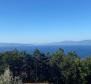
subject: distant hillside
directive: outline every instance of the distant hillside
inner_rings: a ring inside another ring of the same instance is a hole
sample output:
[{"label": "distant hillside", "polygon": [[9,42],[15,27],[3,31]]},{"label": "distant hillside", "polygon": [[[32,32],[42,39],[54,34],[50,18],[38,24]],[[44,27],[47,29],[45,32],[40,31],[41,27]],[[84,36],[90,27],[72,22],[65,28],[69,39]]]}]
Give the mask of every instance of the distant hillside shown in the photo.
[{"label": "distant hillside", "polygon": [[0,43],[0,46],[31,46],[33,44],[28,44],[16,43]]},{"label": "distant hillside", "polygon": [[[81,41],[69,41],[57,42],[50,43],[42,44],[37,44],[40,45],[49,45],[47,46],[52,45],[91,45],[91,40],[85,40]],[[33,44],[29,44],[17,43],[0,43],[0,46],[35,46]],[[36,45],[36,44],[35,43],[35,45]]]},{"label": "distant hillside", "polygon": [[91,45],[91,40],[85,40],[81,41],[66,41],[60,42],[50,43],[46,45]]}]

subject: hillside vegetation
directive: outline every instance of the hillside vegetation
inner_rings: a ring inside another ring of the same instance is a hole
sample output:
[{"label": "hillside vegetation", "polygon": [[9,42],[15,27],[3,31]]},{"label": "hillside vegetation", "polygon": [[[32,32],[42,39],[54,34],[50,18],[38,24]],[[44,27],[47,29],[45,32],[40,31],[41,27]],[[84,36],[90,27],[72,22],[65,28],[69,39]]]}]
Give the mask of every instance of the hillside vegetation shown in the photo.
[{"label": "hillside vegetation", "polygon": [[[61,48],[56,51],[54,52],[56,53],[50,54],[49,52],[44,54],[40,50],[36,49],[35,49],[33,53],[30,54],[25,52],[26,51],[20,51],[16,50],[16,49],[12,51],[8,51],[6,52],[0,53],[0,82],[3,81],[3,78],[9,78],[10,81],[9,82],[5,83],[4,82],[0,83],[1,84],[12,84],[33,83],[43,82],[57,84],[90,84],[91,78],[91,56],[88,57],[83,59],[81,58],[74,52],[73,51],[68,53],[69,54],[65,54],[63,48],[62,50]],[[9,73],[12,75],[5,76],[7,70],[11,72]],[[14,81],[11,83],[10,82],[12,80]],[[16,80],[15,80],[16,78],[20,78]],[[6,80],[8,81],[8,79]],[[19,82],[16,82],[17,81]]]}]

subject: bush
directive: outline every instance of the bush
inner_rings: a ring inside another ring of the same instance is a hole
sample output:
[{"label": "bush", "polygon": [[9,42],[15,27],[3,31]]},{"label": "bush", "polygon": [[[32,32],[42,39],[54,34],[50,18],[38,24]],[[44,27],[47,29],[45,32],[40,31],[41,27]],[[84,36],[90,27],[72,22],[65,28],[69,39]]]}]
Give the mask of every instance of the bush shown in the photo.
[{"label": "bush", "polygon": [[13,76],[9,69],[10,68],[7,68],[4,73],[4,75],[3,73],[0,77],[0,84],[22,84],[22,81],[18,79],[20,78],[18,77],[13,78]]}]

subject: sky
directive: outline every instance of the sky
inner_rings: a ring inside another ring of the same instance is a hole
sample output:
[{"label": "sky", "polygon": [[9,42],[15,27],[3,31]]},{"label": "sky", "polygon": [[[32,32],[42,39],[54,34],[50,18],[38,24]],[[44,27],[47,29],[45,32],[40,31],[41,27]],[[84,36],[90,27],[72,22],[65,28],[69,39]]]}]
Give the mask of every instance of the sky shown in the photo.
[{"label": "sky", "polygon": [[0,42],[17,43],[42,43],[57,42],[70,40],[74,41],[85,40],[91,40],[91,0],[0,0]]}]

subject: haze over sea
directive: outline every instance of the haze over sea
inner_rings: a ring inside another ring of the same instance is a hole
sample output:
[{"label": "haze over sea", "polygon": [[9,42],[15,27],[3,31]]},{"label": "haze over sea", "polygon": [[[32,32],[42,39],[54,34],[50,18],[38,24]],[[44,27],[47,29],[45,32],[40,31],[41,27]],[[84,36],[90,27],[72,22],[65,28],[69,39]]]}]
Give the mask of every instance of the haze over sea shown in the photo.
[{"label": "haze over sea", "polygon": [[[0,42],[13,43],[41,43],[58,42],[67,40],[78,41],[86,39],[88,40],[89,38],[91,41],[91,0],[0,0]],[[19,49],[20,50],[24,50],[28,52],[32,52],[35,48],[39,48],[42,52],[53,52],[57,50],[58,48],[62,48],[64,49],[66,53],[70,51],[76,51],[79,56],[83,57],[87,56],[91,54],[91,46],[88,45],[88,41],[85,46],[72,46],[74,45],[66,46],[57,46],[59,45],[53,46],[47,46],[49,45],[43,46],[45,45],[41,46],[0,46],[0,50],[1,52],[4,51],[11,50],[15,48]]]},{"label": "haze over sea", "polygon": [[74,51],[82,58],[86,57],[90,55],[91,55],[91,45],[59,45],[61,46],[57,45],[53,46],[54,45],[48,46],[50,45],[38,45],[34,46],[33,45],[29,46],[1,46],[0,48],[0,52],[9,51],[10,51],[16,48],[17,49],[20,51],[23,51],[21,50],[31,53],[35,50],[34,49],[38,48],[41,52],[47,53],[48,52],[53,53],[59,48],[60,48],[64,49],[65,53],[72,51]]}]

